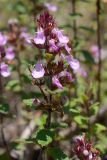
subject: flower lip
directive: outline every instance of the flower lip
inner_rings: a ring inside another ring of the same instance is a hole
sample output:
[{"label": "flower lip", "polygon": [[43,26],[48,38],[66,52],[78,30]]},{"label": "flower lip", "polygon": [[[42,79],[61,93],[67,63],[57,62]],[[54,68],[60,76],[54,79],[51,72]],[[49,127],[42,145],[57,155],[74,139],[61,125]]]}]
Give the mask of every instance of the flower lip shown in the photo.
[{"label": "flower lip", "polygon": [[53,85],[54,85],[60,89],[63,89],[63,87],[59,80],[57,75],[56,75],[52,77],[52,81]]},{"label": "flower lip", "polygon": [[42,28],[39,28],[37,34],[34,38],[34,42],[35,44],[39,44],[43,45],[45,42],[46,38],[44,34],[44,32]]},{"label": "flower lip", "polygon": [[49,51],[52,52],[58,52],[60,48],[55,44],[55,40],[54,39],[50,39],[52,40],[49,40],[49,46],[50,44]]},{"label": "flower lip", "polygon": [[70,66],[75,72],[78,71],[79,67],[80,69],[80,64],[78,60],[72,57],[71,56],[71,55],[67,56],[66,55],[66,59]]},{"label": "flower lip", "polygon": [[0,46],[4,46],[7,42],[7,37],[0,32]]},{"label": "flower lip", "polygon": [[66,36],[62,34],[62,30],[57,29],[59,28],[54,28],[52,31],[53,33],[57,35],[58,39],[61,44],[67,44],[69,42],[69,38]]},{"label": "flower lip", "polygon": [[14,50],[13,47],[10,46],[6,51],[6,55],[5,58],[9,60],[13,60],[15,56]]},{"label": "flower lip", "polygon": [[4,77],[8,77],[11,73],[8,65],[4,63],[1,63],[0,66],[0,71],[1,73],[0,74]]},{"label": "flower lip", "polygon": [[38,78],[42,78],[44,76],[45,72],[44,68],[43,67],[42,63],[37,63],[34,67],[31,73],[33,78],[37,79]]}]

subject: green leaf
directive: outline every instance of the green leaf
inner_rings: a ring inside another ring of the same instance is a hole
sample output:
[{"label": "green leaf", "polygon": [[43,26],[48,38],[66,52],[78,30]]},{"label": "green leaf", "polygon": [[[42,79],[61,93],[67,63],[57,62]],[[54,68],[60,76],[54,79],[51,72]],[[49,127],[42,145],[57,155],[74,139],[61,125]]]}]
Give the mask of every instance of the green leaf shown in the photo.
[{"label": "green leaf", "polygon": [[86,3],[90,3],[90,0],[81,0],[81,1]]},{"label": "green leaf", "polygon": [[9,105],[6,103],[2,103],[4,104],[0,104],[0,113],[7,114],[9,110]]},{"label": "green leaf", "polygon": [[19,143],[24,145],[27,144],[32,144],[34,142],[32,140],[28,139],[17,139],[13,142]]},{"label": "green leaf", "polygon": [[28,83],[32,82],[31,81],[31,80],[27,75],[23,74],[21,74],[21,76],[23,80],[23,82]]},{"label": "green leaf", "polygon": [[43,114],[36,122],[40,129],[42,129],[46,123],[47,118],[47,114]]},{"label": "green leaf", "polygon": [[19,80],[12,80],[8,82],[6,86],[6,89],[9,90],[16,91],[20,91],[21,89],[20,85]]},{"label": "green leaf", "polygon": [[0,160],[9,160],[8,155],[5,153],[1,154],[3,155],[0,154]]},{"label": "green leaf", "polygon": [[79,18],[84,16],[80,13],[70,13],[70,17],[74,20],[78,19]]},{"label": "green leaf", "polygon": [[95,103],[90,106],[90,110],[91,114],[96,115],[98,112],[99,107],[99,103],[97,102]]},{"label": "green leaf", "polygon": [[68,124],[63,122],[57,123],[58,122],[54,123],[51,123],[51,127],[49,128],[67,128],[68,126]]},{"label": "green leaf", "polygon": [[63,151],[58,148],[49,148],[48,150],[48,154],[55,160],[69,160],[69,159],[65,153],[63,153]]},{"label": "green leaf", "polygon": [[54,135],[53,131],[51,131],[47,129],[42,129],[38,131],[36,137],[36,139],[37,143],[43,147],[44,146],[46,146],[51,143],[54,137]]},{"label": "green leaf", "polygon": [[16,11],[21,14],[23,14],[27,13],[27,9],[23,2],[19,1],[14,5],[16,6],[14,6]]},{"label": "green leaf", "polygon": [[60,29],[65,28],[73,28],[72,25],[68,24],[64,24],[59,26]]},{"label": "green leaf", "polygon": [[87,62],[93,64],[95,64],[94,58],[93,57],[90,53],[89,51],[85,50],[80,50],[80,53],[82,53],[86,61]]},{"label": "green leaf", "polygon": [[100,133],[106,130],[106,127],[103,125],[99,123],[96,123],[93,127],[94,134],[95,133]]},{"label": "green leaf", "polygon": [[77,115],[79,116],[75,116],[74,119],[74,120],[80,127],[85,128],[87,127],[88,119],[88,118],[81,115]]},{"label": "green leaf", "polygon": [[87,26],[81,26],[83,25],[79,26],[79,29],[81,29],[85,31],[87,31],[93,33],[96,31],[92,28]]},{"label": "green leaf", "polygon": [[33,99],[24,99],[23,102],[24,104],[30,107],[34,106],[33,105]]},{"label": "green leaf", "polygon": [[96,148],[100,150],[103,154],[107,151],[107,136],[103,134],[99,133],[101,134],[98,134],[98,139],[100,140],[98,140],[96,145],[95,146]]}]

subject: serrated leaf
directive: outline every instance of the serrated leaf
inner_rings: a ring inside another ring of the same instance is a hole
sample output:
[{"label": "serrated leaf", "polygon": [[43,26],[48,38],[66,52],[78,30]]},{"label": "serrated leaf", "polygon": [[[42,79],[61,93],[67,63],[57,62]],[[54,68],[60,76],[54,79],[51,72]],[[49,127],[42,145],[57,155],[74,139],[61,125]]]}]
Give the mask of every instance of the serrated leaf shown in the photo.
[{"label": "serrated leaf", "polygon": [[36,139],[37,143],[43,147],[44,146],[46,146],[51,143],[54,137],[54,135],[53,131],[51,131],[47,129],[42,129],[38,131],[36,137]]},{"label": "serrated leaf", "polygon": [[57,148],[49,148],[48,150],[48,154],[55,160],[70,160],[67,156],[61,149]]}]

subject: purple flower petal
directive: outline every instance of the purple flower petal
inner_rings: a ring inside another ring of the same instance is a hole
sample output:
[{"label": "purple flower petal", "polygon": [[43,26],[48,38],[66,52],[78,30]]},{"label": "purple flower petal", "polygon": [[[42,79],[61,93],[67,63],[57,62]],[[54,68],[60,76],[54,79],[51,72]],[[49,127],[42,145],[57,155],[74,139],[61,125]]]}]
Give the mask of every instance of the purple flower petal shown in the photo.
[{"label": "purple flower petal", "polygon": [[63,89],[63,87],[59,80],[57,75],[56,75],[52,77],[52,81],[53,85],[54,85],[60,89]]},{"label": "purple flower petal", "polygon": [[6,50],[6,54],[5,58],[9,60],[13,60],[15,56],[15,54],[13,48],[14,47],[10,47]]},{"label": "purple flower petal", "polygon": [[60,49],[59,48],[55,43],[55,41],[56,40],[53,39],[49,40],[49,44],[50,46],[49,51],[52,52],[56,52]]},{"label": "purple flower petal", "polygon": [[61,30],[60,30],[56,28],[54,28],[52,32],[57,35],[58,39],[61,44],[67,44],[69,42],[69,38],[68,37],[63,35]]},{"label": "purple flower petal", "polygon": [[43,67],[42,63],[37,63],[34,67],[31,74],[32,74],[32,77],[36,79],[37,78],[42,78],[44,76],[45,72],[44,68]]},{"label": "purple flower petal", "polygon": [[36,99],[33,99],[33,104],[38,106],[39,104],[40,106],[41,102],[38,98],[34,98]]},{"label": "purple flower petal", "polygon": [[61,71],[63,72],[59,73],[58,77],[61,78],[61,77],[65,77],[70,81],[72,82],[73,80],[71,73],[65,70],[66,71]]},{"label": "purple flower petal", "polygon": [[8,77],[11,73],[8,65],[4,63],[1,63],[0,66],[1,75],[4,77]]},{"label": "purple flower petal", "polygon": [[34,39],[34,43],[36,44],[40,44],[43,45],[44,44],[46,39],[44,33],[43,29],[41,28],[40,28],[37,33],[37,34]]},{"label": "purple flower petal", "polygon": [[27,33],[23,31],[20,35],[20,38],[24,39],[26,43],[27,42],[29,44],[31,44],[31,39],[32,39],[31,35],[30,35]]},{"label": "purple flower petal", "polygon": [[74,71],[78,71],[79,67],[80,69],[80,64],[78,60],[76,59],[75,59],[69,55],[70,56],[66,56],[66,59],[70,66]]},{"label": "purple flower petal", "polygon": [[7,37],[1,33],[0,34],[0,46],[4,46],[7,42]]},{"label": "purple flower petal", "polygon": [[67,44],[63,45],[65,46],[65,49],[70,55],[71,49]]},{"label": "purple flower petal", "polygon": [[49,3],[45,3],[44,6],[50,11],[56,12],[58,9],[59,8],[55,5]]}]

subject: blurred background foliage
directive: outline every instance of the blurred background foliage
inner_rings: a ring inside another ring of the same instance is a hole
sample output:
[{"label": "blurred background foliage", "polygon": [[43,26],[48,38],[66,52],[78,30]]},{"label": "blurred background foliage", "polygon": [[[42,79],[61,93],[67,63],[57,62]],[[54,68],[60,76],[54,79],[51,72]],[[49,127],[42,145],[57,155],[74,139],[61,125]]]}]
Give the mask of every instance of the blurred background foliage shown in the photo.
[{"label": "blurred background foliage", "polygon": [[[81,65],[87,73],[87,77],[83,77],[77,74],[77,95],[74,94],[75,90],[75,86],[71,86],[70,91],[69,90],[69,86],[62,91],[58,91],[58,94],[54,93],[52,94],[58,98],[66,95],[70,96],[70,101],[64,104],[64,111],[65,115],[63,119],[60,118],[59,114],[53,113],[53,122],[51,128],[53,129],[50,131],[45,131],[43,126],[46,121],[46,113],[42,114],[42,112],[36,111],[34,106],[32,106],[32,98],[38,97],[38,98],[42,97],[42,96],[38,89],[31,84],[31,79],[29,71],[29,64],[33,65],[36,63],[38,55],[38,49],[28,46],[24,48],[26,49],[20,51],[19,55],[20,63],[20,72],[21,80],[17,74],[17,62],[15,62],[15,65],[11,65],[12,73],[11,77],[7,78],[3,82],[5,90],[4,95],[5,103],[0,104],[0,113],[2,113],[4,117],[4,126],[5,135],[7,142],[10,146],[11,154],[14,158],[21,157],[22,159],[31,160],[36,159],[39,146],[48,145],[53,141],[54,146],[60,145],[58,146],[70,157],[72,157],[73,153],[72,149],[73,145],[73,138],[75,135],[82,134],[82,132],[86,132],[91,139],[95,142],[95,146],[101,151],[101,155],[102,159],[106,156],[107,152],[107,118],[107,62],[107,45],[107,4],[102,0],[101,3],[101,13],[100,17],[101,29],[102,57],[102,84],[101,97],[102,101],[100,105],[96,100],[97,90],[98,85],[96,76],[97,74],[97,68],[98,62],[95,58],[91,53],[91,46],[97,44],[97,39],[96,4],[96,0],[77,0],[76,3],[75,13],[73,13],[73,5],[72,0],[53,0],[49,1],[43,0],[0,0],[0,30],[4,32],[8,32],[8,19],[18,19],[21,27],[26,27],[28,32],[33,35],[36,31],[36,20],[39,14],[46,9],[43,5],[48,2],[58,6],[58,10],[55,12],[51,12],[55,19],[58,26],[59,27],[64,30],[65,33],[69,35],[73,49],[74,54],[80,61]],[[46,152],[54,158],[52,159],[63,160],[67,160],[66,155],[59,149],[50,149]],[[34,133],[29,135],[24,142],[22,133],[23,133],[27,126],[32,125],[33,122],[33,130],[35,129]],[[2,137],[0,143],[0,160],[6,160],[9,158],[5,153],[5,148],[2,143]],[[74,33],[74,20],[76,23],[76,39]],[[44,135],[48,136],[48,138],[44,140]],[[90,108],[86,109],[87,104]],[[38,145],[32,145],[33,142]],[[59,155],[55,154],[57,151]],[[56,128],[57,132],[54,132]]]}]

